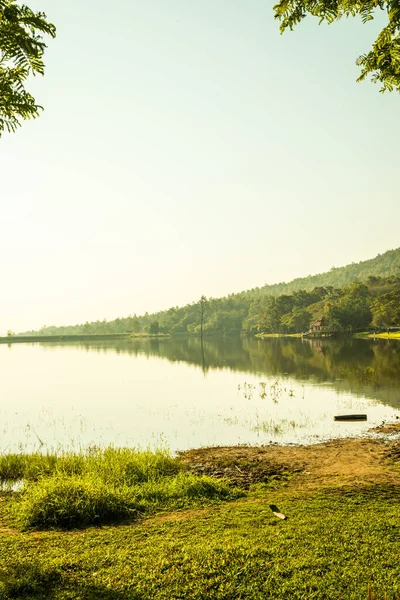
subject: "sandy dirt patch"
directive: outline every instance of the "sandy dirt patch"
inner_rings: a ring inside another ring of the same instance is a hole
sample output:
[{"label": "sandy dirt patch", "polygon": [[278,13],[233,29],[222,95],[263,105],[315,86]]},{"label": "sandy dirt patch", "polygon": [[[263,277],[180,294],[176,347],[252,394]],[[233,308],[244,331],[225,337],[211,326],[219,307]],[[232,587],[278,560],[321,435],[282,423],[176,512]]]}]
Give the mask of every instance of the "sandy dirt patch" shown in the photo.
[{"label": "sandy dirt patch", "polygon": [[[252,483],[263,482],[290,477],[291,484],[312,487],[328,485],[335,486],[365,484],[400,483],[400,442],[387,440],[341,439],[308,446],[281,446],[273,445],[257,447],[213,447],[186,451],[180,454],[181,459],[193,472],[231,479],[233,483],[247,488]],[[400,423],[396,425],[396,430],[400,431]]]}]

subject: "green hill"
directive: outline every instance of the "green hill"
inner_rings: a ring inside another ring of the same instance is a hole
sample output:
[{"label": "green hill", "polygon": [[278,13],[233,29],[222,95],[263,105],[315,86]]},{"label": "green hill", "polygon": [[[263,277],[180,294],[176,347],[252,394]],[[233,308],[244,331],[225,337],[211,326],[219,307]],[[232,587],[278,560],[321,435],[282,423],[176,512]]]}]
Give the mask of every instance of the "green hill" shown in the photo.
[{"label": "green hill", "polygon": [[288,283],[281,283],[262,286],[261,291],[266,295],[274,295],[289,294],[302,289],[308,291],[320,286],[324,287],[331,286],[337,288],[341,288],[346,286],[356,280],[361,281],[367,281],[369,277],[379,277],[386,278],[399,275],[400,271],[400,248],[394,250],[390,250],[371,259],[337,268],[333,267],[330,271],[323,273],[295,279]]},{"label": "green hill", "polygon": [[[365,261],[337,268],[324,273],[296,279],[288,283],[273,284],[230,295],[219,299],[209,298],[204,305],[203,330],[205,334],[236,334],[242,332],[254,333],[258,331],[269,332],[292,333],[306,330],[311,320],[324,314],[332,326],[340,330],[357,329],[370,326],[387,327],[400,325],[400,297],[400,247]],[[67,326],[47,326],[38,331],[23,332],[23,335],[69,335],[135,333],[166,334],[199,334],[201,326],[201,310],[199,301],[182,307],[174,307],[154,314],[134,315],[109,321],[99,321]]]}]

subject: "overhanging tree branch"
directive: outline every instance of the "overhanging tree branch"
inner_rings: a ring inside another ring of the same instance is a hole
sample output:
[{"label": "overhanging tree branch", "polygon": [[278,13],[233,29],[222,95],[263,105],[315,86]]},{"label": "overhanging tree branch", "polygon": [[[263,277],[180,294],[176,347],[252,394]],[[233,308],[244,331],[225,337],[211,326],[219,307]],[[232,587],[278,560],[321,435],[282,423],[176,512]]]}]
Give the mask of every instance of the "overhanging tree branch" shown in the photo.
[{"label": "overhanging tree branch", "polygon": [[30,75],[44,74],[44,66],[43,57],[46,46],[43,40],[43,34],[54,38],[56,34],[56,27],[47,21],[44,12],[33,12],[28,6],[16,4],[15,0],[0,0],[0,137],[4,130],[15,131],[17,127],[21,125],[21,120],[36,118],[43,109],[25,88],[25,83]]},{"label": "overhanging tree branch", "polygon": [[377,10],[384,10],[388,17],[388,23],[379,34],[370,51],[357,59],[357,65],[361,67],[361,73],[356,81],[362,81],[370,76],[373,82],[381,84],[380,91],[400,91],[400,0],[281,0],[274,6],[275,18],[280,21],[280,28],[281,34],[288,29],[293,30],[308,14],[318,18],[320,23],[324,21],[331,23],[345,17],[360,15],[363,23],[373,19]]}]

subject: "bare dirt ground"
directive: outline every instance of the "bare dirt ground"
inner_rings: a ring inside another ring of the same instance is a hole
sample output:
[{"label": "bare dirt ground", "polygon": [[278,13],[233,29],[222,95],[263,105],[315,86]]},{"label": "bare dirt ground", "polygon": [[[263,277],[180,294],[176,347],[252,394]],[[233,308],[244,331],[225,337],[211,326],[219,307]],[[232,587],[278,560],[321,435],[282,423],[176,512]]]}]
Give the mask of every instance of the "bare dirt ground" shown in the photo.
[{"label": "bare dirt ground", "polygon": [[365,484],[400,484],[400,440],[390,440],[391,433],[400,433],[400,422],[390,426],[384,426],[374,431],[389,434],[388,439],[343,439],[310,446],[279,446],[275,445],[256,447],[216,447],[196,449],[181,453],[180,458],[193,472],[228,478],[234,484],[246,488],[253,483],[290,478],[291,484],[309,488],[321,486],[337,486]]}]

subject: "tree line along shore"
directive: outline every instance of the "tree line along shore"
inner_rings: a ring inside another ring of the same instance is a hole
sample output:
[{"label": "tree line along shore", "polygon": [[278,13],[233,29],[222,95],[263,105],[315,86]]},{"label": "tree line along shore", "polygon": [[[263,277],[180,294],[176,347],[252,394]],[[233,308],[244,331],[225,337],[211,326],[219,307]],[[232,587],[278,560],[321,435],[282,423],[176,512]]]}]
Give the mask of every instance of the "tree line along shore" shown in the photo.
[{"label": "tree line along shore", "polygon": [[232,295],[225,298],[205,300],[203,308],[198,302],[180,308],[176,307],[155,314],[139,316],[134,315],[110,321],[105,320],[65,327],[48,326],[36,331],[24,332],[16,336],[10,331],[7,338],[20,337],[96,336],[131,335],[135,336],[200,335],[202,330],[204,335],[267,334],[297,334],[307,332],[313,320],[323,318],[327,329],[337,332],[388,332],[393,329],[400,329],[400,276],[381,277],[369,276],[366,282],[354,282],[342,288],[327,286],[316,287],[308,291],[301,289],[292,293],[275,296],[259,293],[252,295],[247,293]]}]

